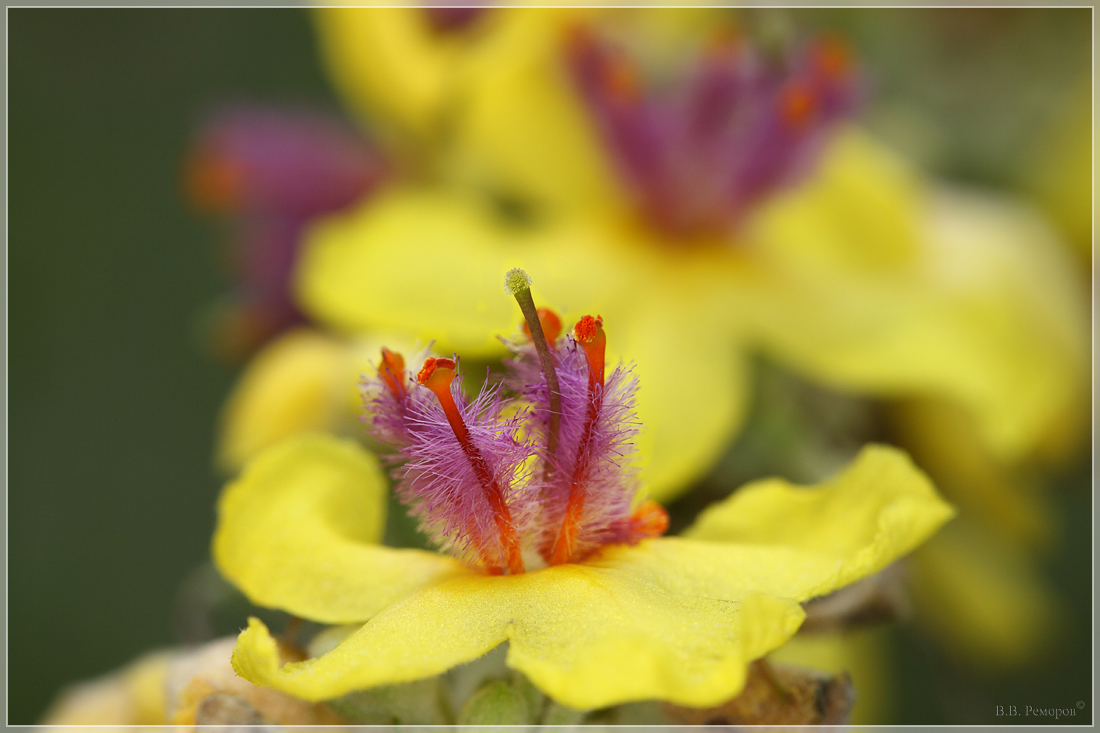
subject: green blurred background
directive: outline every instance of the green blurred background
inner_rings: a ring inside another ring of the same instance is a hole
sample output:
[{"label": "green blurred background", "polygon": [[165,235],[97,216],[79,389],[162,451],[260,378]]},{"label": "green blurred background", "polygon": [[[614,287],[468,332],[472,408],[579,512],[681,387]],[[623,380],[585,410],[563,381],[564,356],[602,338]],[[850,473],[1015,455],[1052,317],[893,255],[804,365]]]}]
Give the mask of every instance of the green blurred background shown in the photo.
[{"label": "green blurred background", "polygon": [[[33,723],[62,685],[115,668],[144,650],[176,642],[170,618],[182,581],[205,563],[220,481],[212,467],[213,425],[234,373],[206,356],[196,326],[201,313],[227,286],[219,273],[218,231],[190,214],[180,196],[179,170],[195,123],[213,105],[238,99],[310,103],[329,109],[339,108],[317,61],[307,12],[295,9],[41,9],[9,8],[9,723]],[[834,28],[849,36],[872,75],[876,99],[867,120],[876,131],[934,172],[959,180],[1017,189],[1058,213],[1028,173],[1089,84],[1091,15],[1084,10],[987,10],[775,11],[758,22]],[[1059,510],[1067,525],[1062,542],[1047,562],[1051,577],[1070,603],[1067,640],[1048,658],[1018,672],[973,678],[902,628],[890,638],[905,660],[899,720],[923,723],[976,722],[999,700],[1050,699],[1047,690],[1090,700],[1091,514],[1088,468],[1084,460],[1060,479]],[[1083,273],[1090,242],[1077,242]],[[1090,160],[1073,170],[1087,185]]]}]

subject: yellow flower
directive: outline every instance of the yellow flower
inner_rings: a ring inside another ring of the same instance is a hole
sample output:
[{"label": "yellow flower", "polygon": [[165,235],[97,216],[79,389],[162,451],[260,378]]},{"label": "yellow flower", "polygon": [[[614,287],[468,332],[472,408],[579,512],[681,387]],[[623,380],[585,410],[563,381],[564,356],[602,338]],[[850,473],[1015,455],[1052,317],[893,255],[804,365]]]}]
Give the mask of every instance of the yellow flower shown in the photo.
[{"label": "yellow flower", "polygon": [[212,551],[219,570],[254,602],[327,624],[365,623],[322,657],[280,666],[276,643],[260,620],[252,619],[233,652],[233,666],[243,678],[309,700],[331,699],[358,689],[425,678],[474,659],[508,640],[507,662],[559,703],[582,710],[633,700],[661,699],[702,708],[735,696],[744,682],[746,664],[779,646],[794,634],[805,615],[799,603],[874,573],[927,538],[953,513],[903,453],[887,447],[868,447],[847,471],[816,488],[800,488],[779,480],[758,481],[705,512],[683,537],[650,539],[633,546],[611,545],[587,559],[514,575],[490,575],[441,554],[376,545],[383,528],[386,485],[374,459],[353,442],[318,434],[289,440],[261,454],[222,495]]},{"label": "yellow flower", "polygon": [[166,723],[165,677],[171,660],[169,651],[151,652],[128,664],[125,668],[96,679],[72,685],[59,694],[43,717],[42,724],[60,726],[77,725],[158,726]]},{"label": "yellow flower", "polygon": [[959,510],[959,520],[913,556],[911,564],[913,599],[919,607],[918,622],[945,640],[945,651],[978,667],[1012,666],[1031,661],[1051,641],[1061,609],[1059,597],[1039,566],[1042,552],[1050,547],[1058,528],[1049,496],[1044,495],[1033,470],[1023,466],[1009,467],[994,459],[977,440],[967,415],[950,405],[928,401],[915,401],[896,406],[893,417],[897,436],[935,480],[937,485]]},{"label": "yellow flower", "polygon": [[[839,128],[806,178],[755,203],[736,228],[671,233],[642,212],[566,65],[567,28],[617,22],[656,36],[661,60],[692,43],[714,14],[662,12],[605,16],[581,10],[493,10],[445,32],[432,29],[425,9],[322,10],[317,25],[333,74],[350,98],[402,130],[441,130],[444,166],[453,180],[478,181],[492,190],[533,203],[535,224],[515,223],[474,193],[446,187],[400,187],[354,212],[322,222],[311,232],[298,274],[298,301],[313,318],[342,334],[401,333],[469,353],[500,354],[486,328],[516,316],[514,305],[485,299],[502,272],[518,264],[539,273],[538,295],[569,309],[581,301],[616,322],[623,353],[630,353],[647,388],[639,397],[639,413],[650,429],[639,441],[653,497],[665,502],[709,470],[744,420],[749,392],[749,355],[759,352],[829,387],[881,397],[933,395],[954,402],[972,414],[985,446],[1006,461],[1026,455],[1064,424],[1083,394],[1087,369],[1087,330],[1079,285],[1061,260],[1060,245],[1042,222],[1020,206],[1002,199],[932,185],[858,129]],[[686,365],[709,380],[707,399],[684,399]],[[406,96],[396,77],[415,72],[432,94]],[[400,27],[388,44],[365,42]]]},{"label": "yellow flower", "polygon": [[[1064,618],[1063,601],[1039,564],[1043,551],[1049,548],[1057,528],[1050,500],[1034,483],[1036,476],[1024,466],[1009,466],[998,460],[980,441],[969,416],[956,406],[943,401],[916,399],[890,406],[890,433],[905,447],[959,512],[951,524],[907,558],[905,573],[914,611],[912,621],[918,631],[926,633],[943,654],[977,672],[1003,672],[1033,662],[1050,649]],[[771,657],[777,661],[800,664],[828,671],[849,670],[861,699],[852,716],[857,725],[893,720],[891,706],[900,691],[890,672],[891,657],[880,629],[861,632],[801,634]]]},{"label": "yellow flower", "polygon": [[[839,141],[814,182],[761,212],[752,246],[674,247],[647,232],[614,221],[582,220],[518,232],[494,217],[491,211],[457,194],[430,190],[395,192],[346,217],[330,219],[314,229],[299,272],[299,297],[311,315],[342,333],[395,332],[438,341],[442,347],[494,355],[500,346],[484,338],[488,325],[519,319],[514,306],[469,293],[490,293],[503,272],[516,265],[541,273],[536,288],[541,300],[569,305],[580,303],[579,292],[598,294],[591,308],[616,321],[623,352],[631,354],[648,389],[639,396],[639,412],[651,430],[640,439],[654,498],[669,499],[706,471],[743,421],[748,400],[748,354],[758,350],[830,386],[880,396],[938,394],[961,404],[977,417],[979,432],[998,454],[1013,457],[1027,452],[1058,425],[1080,394],[1086,352],[1071,282],[1048,264],[1052,251],[1031,246],[1046,234],[1034,219],[994,201],[987,207],[960,207],[958,199],[925,200],[929,236],[895,267],[869,265],[895,237],[878,238],[888,225],[917,237],[922,216],[888,216],[884,226],[861,232],[868,220],[845,216],[836,201],[858,208],[871,186],[889,204],[909,201],[910,178],[901,166],[855,133]],[[685,399],[685,367],[708,379],[708,399]],[[876,254],[861,261],[857,248]]]},{"label": "yellow flower", "polygon": [[215,725],[267,723],[281,725],[341,724],[345,722],[325,706],[313,705],[272,690],[255,686],[237,676],[228,662],[235,641],[230,637],[215,640],[196,646],[151,652],[130,663],[124,668],[90,681],[78,683],[62,691],[43,717],[42,724],[48,726],[87,725],[129,727],[140,726],[144,729],[158,730],[168,725]]}]

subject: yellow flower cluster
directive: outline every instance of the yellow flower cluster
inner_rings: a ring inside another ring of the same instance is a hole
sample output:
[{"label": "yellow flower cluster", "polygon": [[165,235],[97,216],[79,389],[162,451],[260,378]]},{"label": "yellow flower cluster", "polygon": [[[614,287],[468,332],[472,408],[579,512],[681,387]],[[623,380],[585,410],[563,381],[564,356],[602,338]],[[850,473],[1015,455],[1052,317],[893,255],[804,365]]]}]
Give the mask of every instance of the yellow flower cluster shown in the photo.
[{"label": "yellow flower cluster", "polygon": [[[1018,536],[1043,537],[1042,506],[1011,471],[1016,463],[1070,444],[1079,428],[1087,386],[1088,342],[1081,292],[1057,239],[1037,216],[1009,199],[934,184],[850,121],[830,125],[784,177],[722,227],[669,228],[638,203],[665,181],[634,159],[629,136],[645,122],[646,68],[674,78],[686,58],[707,73],[744,50],[735,19],[723,10],[500,9],[454,13],[424,8],[324,8],[313,16],[334,83],[404,166],[396,180],[349,211],[323,219],[308,231],[295,276],[295,302],[315,325],[286,333],[249,364],[224,412],[218,463],[239,474],[219,501],[213,552],[218,569],[254,603],[322,623],[356,627],[319,657],[283,664],[278,644],[261,621],[253,618],[233,649],[232,666],[246,680],[311,702],[441,674],[507,642],[507,663],[561,705],[584,711],[643,699],[703,708],[727,701],[745,685],[747,664],[788,643],[806,617],[802,604],[878,572],[925,541],[955,513],[908,456],[893,447],[869,446],[839,475],[811,488],[771,479],[750,484],[701,514],[682,535],[606,547],[587,559],[512,575],[490,575],[438,553],[382,546],[388,485],[375,460],[359,443],[325,433],[360,433],[357,382],[383,345],[400,348],[419,342],[474,358],[501,358],[500,331],[518,320],[515,304],[500,294],[501,275],[518,266],[534,274],[536,301],[601,315],[616,327],[608,356],[635,364],[641,474],[650,497],[668,503],[708,473],[746,422],[752,391],[752,358],[761,355],[816,384],[891,402],[900,435],[964,514],[914,561],[918,597],[953,608],[945,632],[981,657],[996,648],[1004,659],[1023,658],[1052,611]],[[779,115],[760,129],[782,140],[830,100],[799,76],[770,97]],[[846,56],[829,45],[809,62],[809,79],[850,82]]]},{"label": "yellow flower cluster", "polygon": [[[1010,199],[933,183],[854,125],[836,129],[805,178],[759,203],[737,229],[683,238],[647,224],[561,56],[564,40],[580,26],[631,40],[661,65],[691,54],[718,28],[737,23],[723,11],[540,9],[491,10],[443,30],[421,9],[329,9],[314,15],[331,76],[349,104],[420,170],[345,215],[330,217],[311,230],[297,275],[299,304],[327,333],[289,333],[248,370],[223,419],[222,464],[235,471],[262,446],[319,426],[345,432],[360,404],[351,385],[377,351],[379,335],[493,358],[503,353],[491,335],[518,316],[510,301],[495,297],[501,272],[519,265],[536,274],[539,301],[599,312],[617,325],[612,355],[633,359],[641,382],[639,450],[650,496],[673,500],[709,470],[744,423],[751,395],[751,357],[758,353],[826,387],[895,401],[898,433],[966,511],[947,535],[915,557],[916,600],[941,610],[923,615],[959,650],[985,662],[1024,660],[1041,642],[1055,607],[1031,555],[1050,529],[1044,502],[1013,470],[1018,464],[1071,443],[1083,424],[1088,356],[1084,297],[1056,236],[1029,210]],[[498,200],[519,202],[527,217],[517,221]]]}]

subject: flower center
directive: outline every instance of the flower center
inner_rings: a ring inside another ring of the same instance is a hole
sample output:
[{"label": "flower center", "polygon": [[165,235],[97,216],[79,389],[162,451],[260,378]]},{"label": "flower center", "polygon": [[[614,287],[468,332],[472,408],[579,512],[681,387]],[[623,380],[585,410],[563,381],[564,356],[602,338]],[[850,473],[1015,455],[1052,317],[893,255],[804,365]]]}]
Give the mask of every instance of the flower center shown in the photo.
[{"label": "flower center", "polygon": [[428,358],[414,380],[406,373],[402,356],[384,348],[376,377],[364,381],[364,394],[371,411],[369,423],[375,436],[395,450],[390,464],[397,494],[440,546],[493,574],[524,572],[523,550],[535,552],[550,565],[581,561],[609,544],[632,544],[667,530],[667,513],[654,502],[636,502],[638,483],[629,464],[637,422],[632,406],[637,385],[629,367],[619,366],[608,375],[605,364],[606,335],[601,317],[583,316],[568,335],[560,335],[560,319],[551,311],[534,307],[528,278],[520,270],[507,287],[521,305],[530,337],[509,344],[514,354],[506,384],[513,396],[505,396],[503,386],[486,384],[473,402],[467,402],[458,388],[458,363],[449,358]]},{"label": "flower center", "polygon": [[643,216],[664,234],[677,237],[721,234],[737,226],[752,206],[810,169],[829,131],[856,108],[860,85],[844,45],[834,40],[818,40],[787,53],[783,61],[773,62],[730,31],[720,33],[671,85],[647,84],[634,57],[588,28],[578,27],[569,36],[565,53],[579,91],[617,167]]}]

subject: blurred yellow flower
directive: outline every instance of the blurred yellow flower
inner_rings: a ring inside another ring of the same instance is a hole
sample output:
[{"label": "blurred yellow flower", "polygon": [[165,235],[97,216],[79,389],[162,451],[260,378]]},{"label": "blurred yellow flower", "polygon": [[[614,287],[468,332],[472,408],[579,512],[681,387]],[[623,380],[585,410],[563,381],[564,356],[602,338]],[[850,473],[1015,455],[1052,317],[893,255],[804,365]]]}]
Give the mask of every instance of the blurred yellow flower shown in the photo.
[{"label": "blurred yellow flower", "polygon": [[172,656],[167,650],[147,654],[129,664],[124,668],[99,678],[72,685],[60,693],[43,716],[42,723],[46,725],[66,726],[70,725],[157,726],[167,724],[166,707],[165,678]]},{"label": "blurred yellow flower", "polygon": [[[666,71],[714,27],[725,11],[486,10],[455,18],[432,17],[432,10],[318,10],[317,26],[332,76],[350,104],[411,150],[421,150],[423,168],[445,183],[398,188],[374,203],[314,229],[299,275],[299,301],[316,320],[344,335],[380,332],[437,340],[441,347],[498,356],[500,345],[486,338],[487,329],[519,314],[508,302],[469,297],[471,284],[488,294],[504,271],[519,264],[537,274],[536,296],[569,309],[582,302],[616,322],[616,346],[636,360],[644,384],[638,409],[648,429],[639,439],[652,497],[668,501],[706,472],[740,427],[749,403],[749,356],[758,352],[827,387],[905,401],[896,429],[963,512],[957,526],[912,559],[917,618],[950,642],[950,650],[982,665],[1021,662],[1039,650],[1056,624],[1057,604],[1033,557],[1051,530],[1046,504],[1017,470],[1037,454],[1065,454],[1087,423],[1088,328],[1083,289],[1056,236],[1029,210],[1007,198],[932,183],[856,128],[840,128],[803,179],[757,203],[733,230],[684,237],[652,225],[566,62],[570,28],[589,27],[621,40],[645,36],[644,50]],[[524,204],[532,220],[503,216],[484,192]],[[686,379],[703,373],[710,387],[704,400],[687,391]]]},{"label": "blurred yellow flower", "polygon": [[1054,638],[1060,612],[1058,595],[1040,568],[1040,558],[1056,537],[1057,526],[1053,506],[1037,480],[1035,467],[1004,465],[978,442],[969,416],[951,404],[917,399],[896,406],[892,417],[896,436],[959,509],[960,517],[950,528],[914,555],[910,563],[913,600],[920,607],[917,622],[945,640],[945,651],[978,667],[1011,666],[1029,662]]},{"label": "blurred yellow flower", "polygon": [[796,487],[779,480],[758,481],[703,513],[684,537],[650,539],[633,546],[610,545],[587,560],[513,575],[489,575],[442,554],[380,546],[387,486],[373,458],[353,442],[314,434],[285,442],[258,456],[221,497],[213,550],[218,569],[254,602],[323,623],[366,622],[323,656],[280,666],[276,643],[262,623],[253,618],[234,649],[233,666],[243,678],[309,700],[332,699],[354,690],[424,678],[469,661],[508,640],[507,662],[560,704],[589,710],[630,700],[661,699],[701,708],[732,698],[744,684],[746,664],[777,647],[794,634],[805,615],[799,603],[877,571],[927,538],[953,514],[924,477],[899,450],[869,446],[846,472],[815,488]]},{"label": "blurred yellow flower", "polygon": [[[498,356],[499,345],[485,338],[486,326],[516,315],[513,305],[483,300],[504,271],[518,264],[539,275],[536,290],[545,301],[575,308],[583,291],[586,304],[617,322],[623,353],[630,353],[647,388],[639,397],[639,413],[650,429],[640,440],[654,498],[667,501],[706,472],[743,422],[748,400],[748,355],[761,352],[824,385],[876,396],[936,395],[961,405],[974,416],[983,441],[998,457],[1018,459],[1058,429],[1084,393],[1088,343],[1078,284],[1059,258],[1059,244],[1039,219],[1011,201],[933,186],[856,128],[838,128],[806,176],[757,199],[730,228],[681,229],[655,224],[652,207],[639,206],[638,193],[598,118],[617,98],[590,100],[583,95],[565,62],[578,27],[612,35],[620,30],[589,10],[490,10],[439,27],[426,9],[319,10],[318,27],[334,77],[353,103],[405,134],[432,135],[444,175],[532,204],[535,223],[517,223],[472,191],[430,186],[398,188],[357,210],[314,227],[298,270],[298,301],[313,318],[341,333],[383,332],[437,340],[441,347]],[[632,32],[655,34],[660,61],[699,44],[700,28],[713,30],[714,12],[655,11],[611,16]],[[708,399],[686,399],[685,369],[708,376]],[[407,95],[399,79],[408,73],[430,94]]]},{"label": "blurred yellow flower", "polygon": [[[577,292],[596,293],[592,308],[618,323],[623,353],[630,353],[649,389],[639,396],[639,411],[650,429],[642,439],[655,498],[669,499],[706,471],[742,423],[748,399],[748,352],[759,350],[828,385],[875,395],[939,394],[959,402],[976,415],[980,433],[1000,456],[1017,456],[1035,447],[1076,405],[1086,364],[1082,326],[1071,283],[1061,277],[1041,243],[1047,232],[1027,214],[999,203],[967,208],[951,197],[926,201],[928,216],[889,217],[896,233],[927,230],[921,251],[894,266],[875,267],[851,250],[859,245],[883,258],[879,245],[911,239],[885,236],[885,226],[860,234],[868,219],[846,217],[828,203],[847,200],[854,209],[866,197],[841,193],[862,186],[896,203],[907,201],[911,181],[898,163],[854,133],[836,143],[817,180],[761,211],[749,246],[669,247],[651,233],[616,221],[572,220],[532,230],[511,229],[475,201],[437,190],[395,192],[346,217],[328,220],[314,230],[299,273],[300,299],[314,317],[343,333],[393,332],[437,340],[443,347],[497,354],[498,346],[484,339],[486,324],[518,319],[514,306],[464,295],[492,287],[504,271],[518,264],[540,275],[535,289],[544,303],[578,304]],[[684,382],[686,369],[708,376],[708,399],[687,399]]]},{"label": "blurred yellow flower", "polygon": [[171,725],[255,725],[263,723],[281,725],[340,724],[346,722],[325,706],[313,705],[270,689],[258,687],[238,677],[228,661],[235,641],[231,637],[214,640],[197,646],[162,650],[146,654],[120,670],[96,679],[71,686],[60,694],[43,717],[42,726],[94,725],[120,731],[137,726],[150,730],[159,730]]}]

